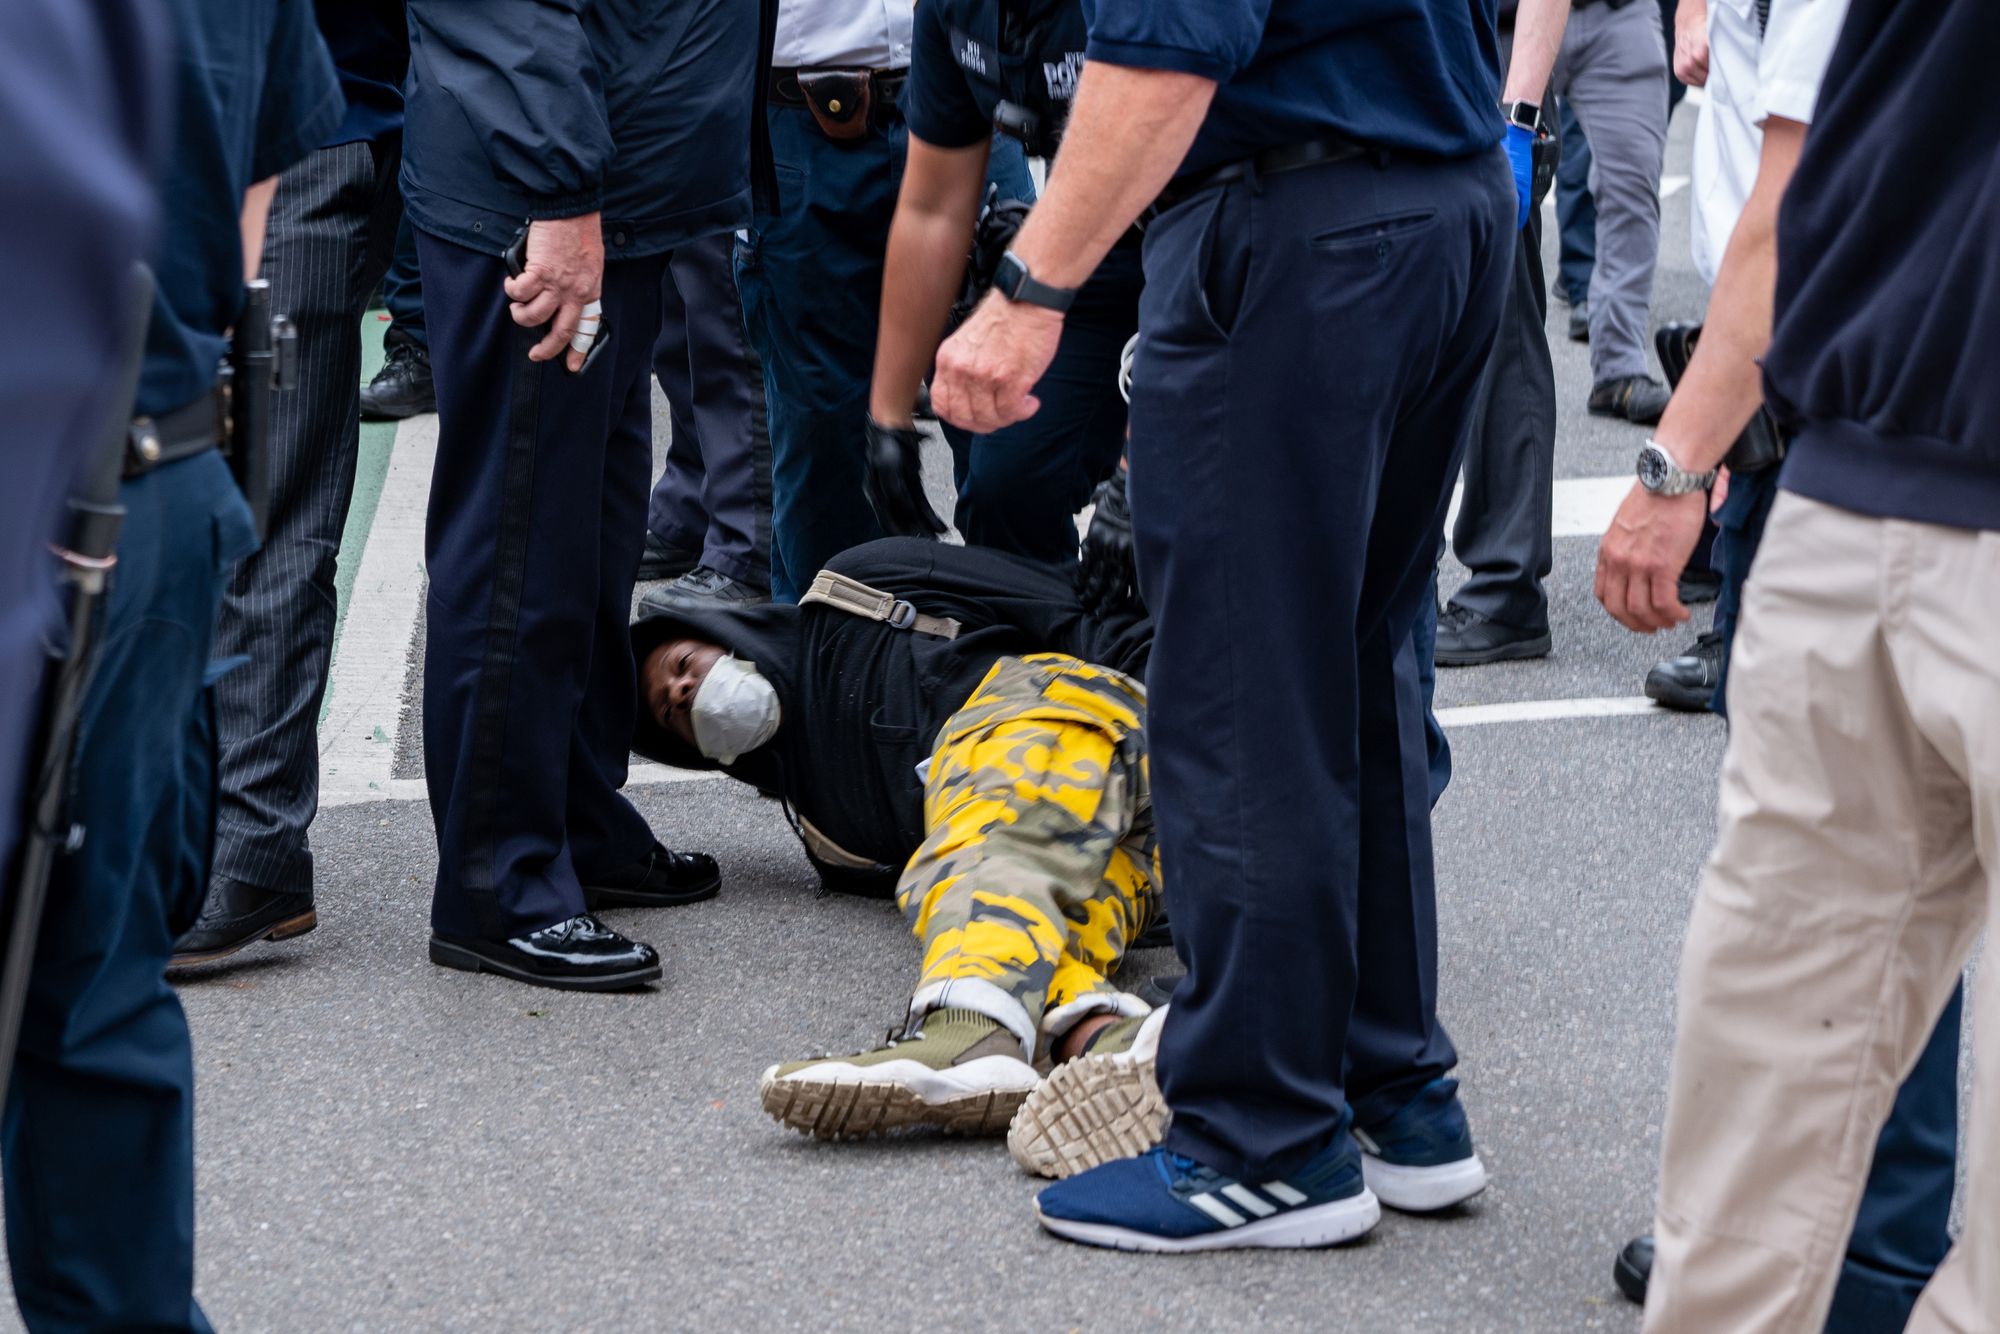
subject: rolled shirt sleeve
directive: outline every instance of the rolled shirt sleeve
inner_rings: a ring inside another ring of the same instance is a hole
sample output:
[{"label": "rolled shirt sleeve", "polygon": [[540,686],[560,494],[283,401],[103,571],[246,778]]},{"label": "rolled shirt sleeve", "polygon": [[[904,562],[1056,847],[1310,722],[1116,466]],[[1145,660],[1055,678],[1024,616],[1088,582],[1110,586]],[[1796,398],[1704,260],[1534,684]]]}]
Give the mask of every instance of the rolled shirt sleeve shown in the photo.
[{"label": "rolled shirt sleeve", "polygon": [[251,181],[258,182],[273,176],[308,155],[336,130],[344,114],[345,103],[330,55],[316,25],[313,5],[307,0],[277,0],[264,69],[264,80],[257,104],[255,141],[251,158]]},{"label": "rolled shirt sleeve", "polygon": [[1772,115],[1809,125],[1819,90],[1848,10],[1848,0],[1772,0],[1759,59],[1756,120],[1760,124]]},{"label": "rolled shirt sleeve", "polygon": [[1262,42],[1272,0],[1097,0],[1090,22],[1086,59],[1130,67],[1172,71],[1224,82],[1249,65]]},{"label": "rolled shirt sleeve", "polygon": [[438,88],[474,128],[494,177],[534,202],[529,216],[550,219],[598,211],[614,150],[600,74],[582,21],[583,0],[410,0],[413,41],[423,47]]}]

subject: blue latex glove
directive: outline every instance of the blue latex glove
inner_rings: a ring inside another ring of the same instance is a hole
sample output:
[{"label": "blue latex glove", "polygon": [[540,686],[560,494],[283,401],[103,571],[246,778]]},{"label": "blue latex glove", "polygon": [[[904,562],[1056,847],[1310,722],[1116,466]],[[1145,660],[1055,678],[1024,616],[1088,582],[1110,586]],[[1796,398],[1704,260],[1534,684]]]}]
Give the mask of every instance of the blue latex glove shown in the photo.
[{"label": "blue latex glove", "polygon": [[1527,226],[1530,214],[1533,173],[1533,151],[1535,139],[1534,132],[1510,122],[1506,127],[1505,145],[1517,194],[1517,230]]}]

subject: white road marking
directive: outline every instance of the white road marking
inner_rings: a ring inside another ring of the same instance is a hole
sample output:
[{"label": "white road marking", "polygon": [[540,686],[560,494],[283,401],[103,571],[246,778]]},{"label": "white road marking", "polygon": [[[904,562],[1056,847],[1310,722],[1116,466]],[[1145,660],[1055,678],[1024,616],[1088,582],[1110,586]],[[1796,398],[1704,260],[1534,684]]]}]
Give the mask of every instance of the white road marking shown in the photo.
[{"label": "white road marking", "polygon": [[1663,200],[1670,197],[1689,186],[1691,178],[1686,175],[1663,175],[1658,193]]},{"label": "white road marking", "polygon": [[[1552,524],[1554,537],[1600,536],[1606,531],[1613,516],[1632,484],[1633,478],[1627,474],[1609,477],[1561,479],[1554,483]],[[1447,537],[1455,525],[1463,494],[1463,482],[1455,486],[1446,525]]]},{"label": "white road marking", "polygon": [[[394,802],[426,801],[428,796],[425,779],[386,779],[377,787],[359,791],[349,789],[331,792],[323,789],[320,804],[321,809],[385,801]],[[626,787],[709,780],[724,777],[717,771],[684,770],[649,762],[637,762],[630,767]]]},{"label": "white road marking", "polygon": [[425,519],[437,440],[437,416],[424,414],[399,423],[381,495],[353,587],[352,599],[330,668],[327,711],[320,735],[322,806],[377,799],[390,785],[407,668],[423,588]]},{"label": "white road marking", "polygon": [[1436,710],[1439,721],[1446,728],[1506,723],[1547,721],[1564,719],[1645,715],[1663,717],[1676,716],[1673,711],[1662,708],[1645,696],[1529,700],[1505,703],[1449,707]]}]

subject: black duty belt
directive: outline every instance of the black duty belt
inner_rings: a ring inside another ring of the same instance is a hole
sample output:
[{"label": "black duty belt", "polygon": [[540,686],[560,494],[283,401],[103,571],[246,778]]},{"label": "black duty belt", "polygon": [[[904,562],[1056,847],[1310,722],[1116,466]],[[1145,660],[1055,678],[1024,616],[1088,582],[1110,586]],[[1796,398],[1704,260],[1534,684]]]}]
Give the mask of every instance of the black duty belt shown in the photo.
[{"label": "black duty belt", "polygon": [[[898,112],[900,98],[907,80],[907,68],[821,67],[773,67],[767,90],[770,103],[809,110],[830,138],[851,138],[869,128],[882,128]],[[816,92],[810,96],[807,85],[813,84]]]},{"label": "black duty belt", "polygon": [[207,452],[229,436],[229,393],[219,384],[214,390],[189,403],[160,415],[135,417],[129,428],[123,474],[127,479],[138,477],[156,468]]},{"label": "black duty belt", "polygon": [[1327,137],[1266,150],[1255,155],[1202,172],[1190,173],[1170,181],[1153,205],[1154,213],[1162,212],[1201,192],[1243,180],[1347,160],[1384,151],[1338,136]]}]

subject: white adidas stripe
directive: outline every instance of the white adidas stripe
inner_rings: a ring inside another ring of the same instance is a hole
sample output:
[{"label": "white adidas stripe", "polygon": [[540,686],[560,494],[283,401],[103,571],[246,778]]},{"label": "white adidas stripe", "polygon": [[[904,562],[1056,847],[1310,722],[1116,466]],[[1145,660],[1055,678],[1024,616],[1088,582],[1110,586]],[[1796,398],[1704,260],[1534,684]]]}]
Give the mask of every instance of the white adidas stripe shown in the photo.
[{"label": "white adidas stripe", "polygon": [[1211,1194],[1204,1192],[1190,1197],[1189,1203],[1201,1210],[1215,1220],[1227,1227],[1233,1228],[1241,1226],[1248,1220],[1218,1200]]},{"label": "white adidas stripe", "polygon": [[1221,1189],[1222,1194],[1258,1218],[1266,1217],[1276,1212],[1276,1208],[1241,1184],[1233,1183]]},{"label": "white adidas stripe", "polygon": [[1297,1206],[1306,1202],[1307,1196],[1284,1182],[1264,1183],[1259,1189],[1288,1206]]}]

